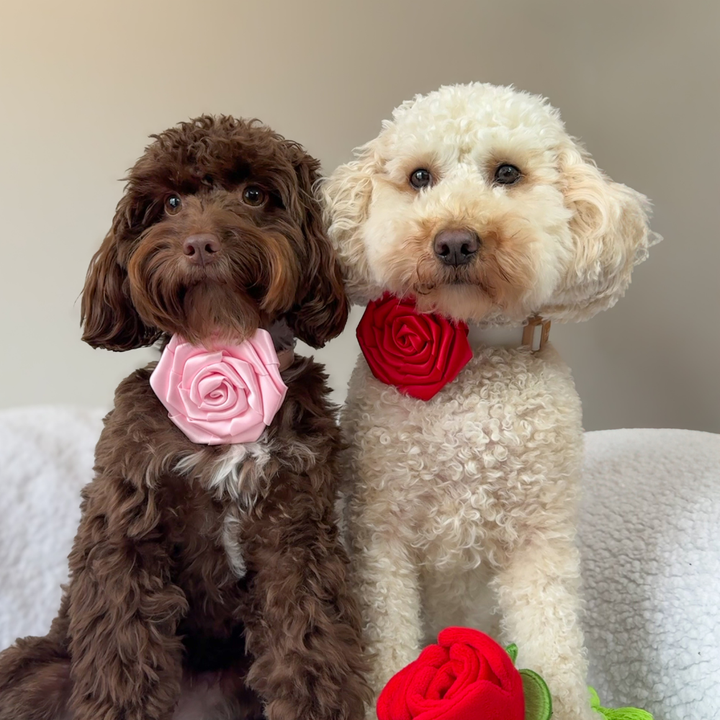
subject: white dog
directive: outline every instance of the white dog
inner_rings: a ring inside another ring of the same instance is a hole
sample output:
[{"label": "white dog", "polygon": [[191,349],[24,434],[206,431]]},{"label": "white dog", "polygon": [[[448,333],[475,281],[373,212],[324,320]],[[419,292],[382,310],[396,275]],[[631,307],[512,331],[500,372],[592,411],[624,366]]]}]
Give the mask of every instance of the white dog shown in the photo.
[{"label": "white dog", "polygon": [[375,654],[373,681],[376,692],[447,625],[473,626],[494,633],[498,614],[502,639],[519,645],[518,666],[534,669],[544,677],[552,693],[556,720],[591,718],[580,622],[579,561],[574,541],[578,480],[582,451],[581,407],[569,370],[549,343],[538,350],[528,346],[527,319],[580,321],[612,306],[625,291],[634,265],[645,257],[651,241],[647,198],[603,175],[583,148],[567,134],[557,112],[544,99],[508,88],[477,83],[446,88],[401,104],[376,138],[357,151],[357,159],[338,168],[323,186],[330,232],[342,261],[351,298],[362,305],[387,293],[416,302],[418,312],[468,323],[472,358],[432,399],[418,399],[380,379],[361,356],[351,379],[343,423],[349,441],[347,522],[352,546],[356,591],[363,604],[368,643]]}]

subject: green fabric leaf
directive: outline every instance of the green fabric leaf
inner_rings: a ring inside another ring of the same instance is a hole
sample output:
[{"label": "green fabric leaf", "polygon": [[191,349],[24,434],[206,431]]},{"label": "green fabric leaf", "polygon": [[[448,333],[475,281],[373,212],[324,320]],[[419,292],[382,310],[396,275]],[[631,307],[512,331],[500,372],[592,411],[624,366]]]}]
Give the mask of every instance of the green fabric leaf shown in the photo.
[{"label": "green fabric leaf", "polygon": [[552,702],[549,690],[544,680],[536,673],[527,669],[523,669],[519,671],[522,680],[525,700],[525,720],[549,720],[552,714]]},{"label": "green fabric leaf", "polygon": [[591,708],[608,720],[654,720],[651,714],[641,709],[629,707],[623,708],[613,709],[602,707],[597,692],[591,687],[589,687]]},{"label": "green fabric leaf", "polygon": [[509,645],[505,648],[514,665],[515,664],[518,652],[518,647],[515,643]]}]

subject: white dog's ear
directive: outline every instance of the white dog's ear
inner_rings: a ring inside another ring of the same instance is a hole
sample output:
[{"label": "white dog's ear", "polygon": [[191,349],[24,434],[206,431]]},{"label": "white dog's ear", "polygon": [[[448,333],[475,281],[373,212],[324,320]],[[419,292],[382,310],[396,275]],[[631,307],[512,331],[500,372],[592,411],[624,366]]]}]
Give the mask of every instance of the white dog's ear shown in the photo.
[{"label": "white dog's ear", "polygon": [[571,259],[566,273],[548,308],[542,314],[563,321],[576,321],[588,319],[598,312],[613,306],[624,293],[629,284],[634,266],[646,258],[649,246],[661,239],[649,230],[648,223],[650,204],[645,196],[622,184],[614,182],[601,171],[584,148],[573,142],[560,153],[561,182],[566,206],[571,212],[570,229],[572,244]]},{"label": "white dog's ear", "polygon": [[356,159],[337,168],[320,186],[324,209],[324,218],[329,237],[338,255],[345,279],[346,292],[351,301],[363,304],[378,291],[373,284],[367,260],[363,231],[372,199],[375,177],[381,167],[381,160],[375,148],[376,140],[358,149]]}]

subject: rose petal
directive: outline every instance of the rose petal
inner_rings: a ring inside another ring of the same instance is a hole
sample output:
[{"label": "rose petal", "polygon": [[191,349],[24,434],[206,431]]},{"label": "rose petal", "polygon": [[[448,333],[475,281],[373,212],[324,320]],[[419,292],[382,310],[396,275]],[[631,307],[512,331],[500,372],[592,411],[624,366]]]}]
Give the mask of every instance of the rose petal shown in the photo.
[{"label": "rose petal", "polygon": [[[245,383],[228,363],[214,363],[208,367],[203,369],[196,377],[192,378],[189,388],[185,386],[186,377],[179,388],[179,393],[182,400],[184,410],[188,417],[195,420],[210,420],[223,421],[234,417],[243,410],[247,403],[247,391]],[[235,398],[235,403],[223,409],[205,407],[204,403],[199,391],[199,383],[203,378],[218,375],[236,389]]]},{"label": "rose petal", "polygon": [[228,434],[229,442],[235,443],[256,442],[265,430],[267,426],[260,413],[250,408],[244,417],[240,418],[236,418],[231,421]]},{"label": "rose petal", "polygon": [[373,307],[374,311],[368,321],[373,323],[378,327],[383,327],[387,325],[396,314],[403,312],[401,304],[397,298],[386,294],[383,298],[377,301],[373,301],[368,305]]},{"label": "rose petal", "polygon": [[219,412],[234,406],[238,399],[238,389],[223,376],[214,373],[200,379],[197,384],[199,394],[202,399],[201,407],[215,412]]},{"label": "rose petal", "polygon": [[173,367],[182,369],[188,358],[196,354],[208,352],[204,348],[200,348],[189,343],[183,340],[176,335],[173,335],[170,341],[163,351],[161,359],[168,355],[170,356]]},{"label": "rose petal", "polygon": [[[189,398],[198,410],[210,410],[206,403],[208,394],[219,388],[226,401],[230,397],[237,399],[238,392],[244,389],[244,384],[226,364],[217,364],[204,369],[193,378],[188,393]],[[225,407],[217,407],[217,402],[212,409],[217,412],[226,409],[232,409],[233,403],[232,399],[230,405]]]},{"label": "rose petal", "polygon": [[393,358],[398,362],[406,362],[412,364],[424,361],[426,357],[432,354],[432,340],[428,333],[418,332],[402,318],[396,328],[386,328],[378,345],[387,357],[388,362],[393,362]]},{"label": "rose petal", "polygon": [[427,323],[423,321],[423,318],[416,313],[412,314],[407,313],[396,316],[389,327],[393,336],[399,340],[408,337],[413,337],[423,344],[430,340],[430,334],[428,330]]},{"label": "rose petal", "polygon": [[182,380],[182,375],[174,371],[171,371],[168,377],[168,386],[166,394],[165,404],[168,409],[177,412],[184,412],[184,403],[180,391]]},{"label": "rose petal", "polygon": [[176,415],[170,415],[170,419],[177,425],[192,442],[211,445],[221,444],[223,442],[224,430],[219,424],[208,424],[203,421],[190,419],[185,414],[178,414]]},{"label": "rose petal", "polygon": [[509,656],[499,645],[483,633],[466,628],[452,628],[441,633],[438,644],[425,648],[418,659],[391,678],[378,699],[377,712],[379,720],[524,720],[525,709],[522,681]]},{"label": "rose petal", "polygon": [[174,369],[182,373],[183,383],[186,388],[189,388],[193,378],[199,373],[209,367],[216,367],[221,365],[223,361],[223,353],[220,351],[202,354],[196,352],[190,356],[183,362],[179,352],[175,354]]},{"label": "rose petal", "polygon": [[462,643],[484,658],[488,664],[485,677],[496,678],[502,688],[513,691],[522,686],[522,681],[513,663],[505,649],[485,634],[468,628],[449,627],[442,631],[438,636],[438,643],[445,648]]},{"label": "rose petal", "polygon": [[[239,388],[234,386],[224,378],[218,390],[209,395],[205,395],[201,407],[207,414],[207,420],[219,420],[239,415],[243,413],[247,407],[247,400],[245,388]],[[217,395],[216,399],[212,395]]]},{"label": "rose petal", "polygon": [[[245,387],[246,398],[247,404],[257,412],[262,413],[263,401],[260,390],[258,373],[256,365],[253,364],[251,360],[240,359],[236,357],[227,357],[227,364],[232,370],[234,374],[238,379],[238,384]],[[254,350],[250,355],[255,355]],[[260,361],[255,357],[256,362]]]},{"label": "rose petal", "polygon": [[467,326],[461,323],[457,325],[441,315],[416,313],[413,301],[407,298],[401,300],[385,294],[380,300],[369,303],[357,330],[358,340],[372,372],[382,382],[396,386],[402,392],[426,400],[432,398],[444,385],[453,380],[473,355],[467,340]]},{"label": "rose petal", "polygon": [[280,373],[276,371],[277,378],[274,378],[272,372],[260,378],[260,383],[263,400],[263,421],[269,426],[284,400],[287,391],[287,387],[283,385],[282,388],[278,388],[277,379]]},{"label": "rose petal", "polygon": [[279,363],[269,333],[259,329],[253,338],[237,346],[216,348],[211,351],[184,342],[177,336],[171,338],[150,378],[151,387],[168,410],[171,420],[194,442],[213,445],[230,442],[253,442],[259,438],[282,404],[287,391],[279,372]]},{"label": "rose petal", "polygon": [[267,368],[271,365],[279,365],[278,357],[273,342],[272,337],[269,332],[263,329],[258,329],[253,337],[247,340],[256,352],[261,362],[261,367]]}]

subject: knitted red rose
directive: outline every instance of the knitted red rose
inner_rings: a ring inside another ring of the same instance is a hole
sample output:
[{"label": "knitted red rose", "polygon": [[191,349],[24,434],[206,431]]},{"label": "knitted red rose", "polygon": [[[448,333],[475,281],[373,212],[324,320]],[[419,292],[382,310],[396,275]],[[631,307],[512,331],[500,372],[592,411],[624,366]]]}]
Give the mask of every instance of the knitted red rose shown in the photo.
[{"label": "knitted red rose", "polygon": [[369,303],[357,329],[357,337],[362,351],[374,376],[383,383],[395,386],[403,393],[425,401],[430,399],[455,378],[473,356],[467,337],[469,328],[462,322],[455,323],[440,315],[417,313],[413,299],[400,298],[387,294],[380,299]]},{"label": "knitted red rose", "polygon": [[525,702],[522,678],[507,651],[484,633],[468,628],[451,627],[444,630],[438,635],[438,644],[426,647],[417,660],[396,674],[383,689],[377,704],[378,720],[525,720]]}]

